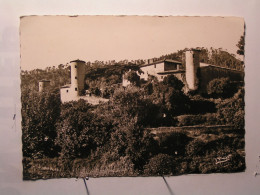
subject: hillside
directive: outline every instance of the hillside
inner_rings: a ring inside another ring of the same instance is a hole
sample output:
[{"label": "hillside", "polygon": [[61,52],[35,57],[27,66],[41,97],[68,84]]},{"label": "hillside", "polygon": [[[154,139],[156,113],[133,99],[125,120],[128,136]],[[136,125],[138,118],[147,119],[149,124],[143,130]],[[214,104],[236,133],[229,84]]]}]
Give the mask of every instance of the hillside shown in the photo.
[{"label": "hillside", "polygon": [[[107,96],[108,101],[94,105],[82,100],[61,103],[59,87],[70,82],[70,70],[68,66],[61,65],[57,68],[47,68],[43,70],[23,71],[21,75],[22,100],[22,128],[24,179],[34,179],[60,177],[80,177],[86,174],[93,177],[104,176],[145,176],[174,175],[192,173],[204,173],[237,172],[245,169],[244,138],[244,83],[232,83],[229,78],[220,78],[212,80],[208,85],[207,94],[187,93],[183,91],[184,83],[172,75],[168,75],[161,82],[155,77],[151,77],[146,81],[142,81],[135,71],[130,72],[129,77],[135,81],[130,85],[123,88],[121,84],[122,74],[129,69],[138,70],[139,65],[125,61],[120,63],[108,64],[103,62],[87,63],[86,78],[86,88],[94,91],[96,96]],[[38,82],[43,79],[51,79],[51,85],[48,90],[38,93]],[[228,59],[220,61],[227,65],[233,64]],[[237,67],[242,64],[229,56]],[[181,52],[167,56],[177,57],[182,56]],[[214,59],[208,55],[208,60]],[[225,55],[221,51],[219,55]]]}]

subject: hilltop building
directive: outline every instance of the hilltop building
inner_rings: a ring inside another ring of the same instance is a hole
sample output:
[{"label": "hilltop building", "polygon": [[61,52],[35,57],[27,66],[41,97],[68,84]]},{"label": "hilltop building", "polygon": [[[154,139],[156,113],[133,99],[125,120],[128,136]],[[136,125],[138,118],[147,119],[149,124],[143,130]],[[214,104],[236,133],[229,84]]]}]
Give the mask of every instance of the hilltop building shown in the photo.
[{"label": "hilltop building", "polygon": [[182,63],[178,61],[167,59],[163,60],[157,61],[154,62],[153,60],[148,60],[148,64],[141,65],[140,67],[143,72],[144,73],[140,75],[140,78],[146,80],[148,79],[149,75],[152,75],[157,77],[159,81],[162,81],[165,76],[166,75],[172,73],[178,75],[183,72],[182,68],[181,67]]},{"label": "hilltop building", "polygon": [[[243,81],[244,76],[244,72],[205,63],[201,63],[199,57],[199,50],[192,49],[194,50],[189,50],[185,52],[185,57],[183,62],[168,59],[157,61],[148,60],[149,63],[139,66],[143,73],[139,74],[141,79],[148,80],[149,75],[154,76],[159,80],[157,81],[162,81],[165,77],[169,75],[174,75],[185,84],[184,90],[185,92],[198,90],[201,92],[206,92],[208,83],[212,80],[216,78],[227,77],[234,81]],[[125,87],[131,84],[123,74],[123,78],[122,85]]]},{"label": "hilltop building", "polygon": [[[99,97],[90,96],[88,92],[87,94],[84,87],[85,83],[85,71],[86,65],[85,61],[77,60],[75,60],[70,62],[71,72],[71,83],[61,87],[60,92],[61,98],[61,102],[63,103],[71,101],[76,101],[80,99],[83,99],[87,101],[92,104],[99,104],[99,102],[104,102],[109,100]],[[85,94],[86,93],[86,95],[81,95],[84,94]]]},{"label": "hilltop building", "polygon": [[84,90],[85,71],[85,61],[77,60],[70,62],[71,68],[71,84],[66,85],[60,88],[61,99],[62,103],[71,101],[75,101],[79,99],[79,95],[82,90]]},{"label": "hilltop building", "polygon": [[[140,78],[147,81],[150,75],[156,77],[158,81],[162,81],[166,76],[171,75],[175,76],[184,83],[184,91],[186,92],[193,91],[206,92],[208,83],[215,78],[228,77],[233,81],[243,81],[244,77],[244,72],[240,71],[200,62],[199,55],[200,50],[189,50],[185,52],[185,56],[182,63],[176,60],[166,59],[158,61],[148,60],[148,63],[141,65],[140,68],[143,73],[139,74]],[[71,67],[71,84],[66,85],[60,88],[61,99],[62,103],[72,101],[76,101],[80,99],[86,100],[92,104],[97,104],[100,102],[104,102],[109,100],[99,97],[93,96],[84,88],[85,82],[85,71],[86,65],[85,61],[78,60],[70,61]],[[43,81],[45,80],[39,82],[39,91],[43,91],[45,87],[49,84],[49,81]],[[125,77],[124,74],[122,80],[122,85],[125,87],[131,84]]]}]

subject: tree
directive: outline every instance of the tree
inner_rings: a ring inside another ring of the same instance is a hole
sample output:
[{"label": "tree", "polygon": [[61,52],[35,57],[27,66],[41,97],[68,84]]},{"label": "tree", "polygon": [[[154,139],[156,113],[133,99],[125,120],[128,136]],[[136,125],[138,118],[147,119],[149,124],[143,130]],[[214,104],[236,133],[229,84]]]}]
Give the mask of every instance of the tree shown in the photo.
[{"label": "tree", "polygon": [[187,97],[182,90],[184,84],[178,79],[173,75],[169,75],[161,82],[153,82],[153,94],[151,94],[149,98],[151,99],[154,104],[158,105],[158,107],[161,107],[161,112],[165,113],[169,117],[168,120],[171,120],[172,117],[180,114],[185,113],[185,112],[187,108],[187,104],[189,101],[188,95]]},{"label": "tree", "polygon": [[[121,88],[116,90],[114,93],[112,100],[113,106],[113,111],[116,117],[118,117],[135,118],[138,120],[138,124],[147,125],[151,125],[156,122],[156,119],[158,114],[159,108],[155,105],[153,103],[150,99],[144,97],[144,90],[141,89],[137,87],[131,86],[129,86],[125,89]],[[120,124],[121,120],[121,118],[119,122]]]},{"label": "tree", "polygon": [[130,71],[125,75],[125,79],[126,79],[132,83],[133,85],[138,86],[139,86],[140,82],[140,77],[137,73],[136,71],[132,70]]},{"label": "tree", "polygon": [[175,89],[176,90],[177,90],[181,91],[184,86],[183,82],[178,79],[178,78],[173,75],[169,75],[163,79],[163,84],[169,87],[171,87]]},{"label": "tree", "polygon": [[122,116],[123,117],[116,120],[120,120],[120,123],[115,127],[115,131],[111,135],[111,149],[120,157],[128,156],[133,163],[135,169],[142,170],[144,165],[147,161],[157,150],[157,144],[150,133],[146,131],[137,119],[130,116],[126,117]]},{"label": "tree", "polygon": [[244,96],[244,88],[242,88],[231,98],[227,99],[223,101],[218,105],[218,109],[217,116],[218,120],[224,124],[229,124],[233,125],[238,129],[244,129],[245,122],[244,120],[245,114],[244,105],[245,107]]},{"label": "tree", "polygon": [[161,176],[165,175],[169,175],[173,174],[174,170],[174,164],[175,162],[173,157],[167,154],[161,154],[161,153],[151,158],[149,161],[145,166],[144,173],[147,175],[152,175],[152,176],[156,175]]},{"label": "tree", "polygon": [[222,98],[226,98],[232,96],[235,90],[235,88],[232,84],[229,78],[225,77],[227,78],[217,78],[210,81],[207,87],[207,91],[209,95],[213,95],[212,96],[217,98],[221,97]]},{"label": "tree", "polygon": [[108,122],[101,116],[98,113],[94,112],[90,104],[86,103],[84,100],[80,100],[77,102],[71,102],[63,104],[61,110],[61,115],[60,120],[57,126],[58,135],[57,136],[56,143],[61,147],[61,151],[60,155],[64,157],[75,158],[81,158],[86,157],[90,155],[91,151],[96,151],[98,147],[103,146],[109,139],[109,134],[112,127],[110,123]]},{"label": "tree", "polygon": [[56,133],[56,129],[55,125],[59,117],[60,111],[60,99],[59,94],[52,93],[48,92],[40,93],[32,92],[25,90],[22,94],[22,124],[23,136],[22,134],[23,142],[23,152],[24,156],[33,158],[52,157],[57,156],[59,149],[55,144]]},{"label": "tree", "polygon": [[242,55],[244,55],[244,51],[245,41],[245,36],[243,36],[245,35],[241,36],[239,41],[237,45],[236,46],[238,47],[237,54]]},{"label": "tree", "polygon": [[231,54],[226,51],[222,50],[221,48],[217,49],[215,49],[211,48],[211,56],[208,63],[216,65],[223,67],[231,68],[232,69],[243,70],[243,62],[240,60],[236,58],[234,54]]},{"label": "tree", "polygon": [[91,93],[95,95],[96,96],[100,96],[101,94],[101,92],[99,88],[97,87],[92,88],[90,89]]},{"label": "tree", "polygon": [[149,159],[153,152],[156,144],[151,135],[151,134],[144,129],[144,126],[156,121],[156,117],[158,113],[157,106],[156,109],[150,100],[144,99],[143,95],[143,91],[136,87],[131,86],[124,89],[120,89],[116,90],[112,99],[110,112],[108,113],[113,119],[113,123],[115,130],[111,135],[111,150],[113,150],[117,156],[125,156],[129,157],[135,166],[135,169],[142,169],[147,160]]},{"label": "tree", "polygon": [[38,91],[38,89],[39,81],[44,79],[52,81],[51,82],[51,86],[48,88],[53,89],[58,89],[62,86],[70,82],[70,68],[65,66],[61,64],[57,67],[59,68],[52,67],[48,67],[44,70],[38,69],[33,70],[24,72],[23,73],[21,76],[21,88],[23,89],[21,90],[30,88],[31,89],[34,91]]}]

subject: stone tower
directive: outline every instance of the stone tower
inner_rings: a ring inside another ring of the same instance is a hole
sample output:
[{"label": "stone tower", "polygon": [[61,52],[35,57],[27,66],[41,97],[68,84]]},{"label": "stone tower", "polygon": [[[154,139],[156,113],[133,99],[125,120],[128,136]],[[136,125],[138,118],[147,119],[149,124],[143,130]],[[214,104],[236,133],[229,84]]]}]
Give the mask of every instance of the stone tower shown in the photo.
[{"label": "stone tower", "polygon": [[83,89],[84,90],[85,71],[85,61],[77,60],[75,60],[70,62],[71,66],[71,93],[70,95],[75,97],[79,96],[79,91],[80,93]]},{"label": "stone tower", "polygon": [[185,52],[186,71],[186,78],[187,86],[189,91],[193,91],[198,89],[198,85],[199,83],[197,75],[198,70],[199,66],[199,50],[198,50],[192,49],[194,50],[189,50]]}]

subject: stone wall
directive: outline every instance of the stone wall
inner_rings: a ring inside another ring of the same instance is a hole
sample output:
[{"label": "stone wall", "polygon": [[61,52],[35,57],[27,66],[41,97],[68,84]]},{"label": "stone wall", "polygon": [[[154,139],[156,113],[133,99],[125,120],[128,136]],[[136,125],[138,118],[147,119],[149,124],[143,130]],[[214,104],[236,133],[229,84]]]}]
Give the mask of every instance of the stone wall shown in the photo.
[{"label": "stone wall", "polygon": [[204,93],[205,92],[207,91],[207,86],[210,81],[217,78],[229,77],[231,81],[243,81],[244,79],[244,73],[240,71],[233,70],[212,65],[207,65],[209,66],[204,66],[200,67],[198,74],[199,82],[199,91]]}]

